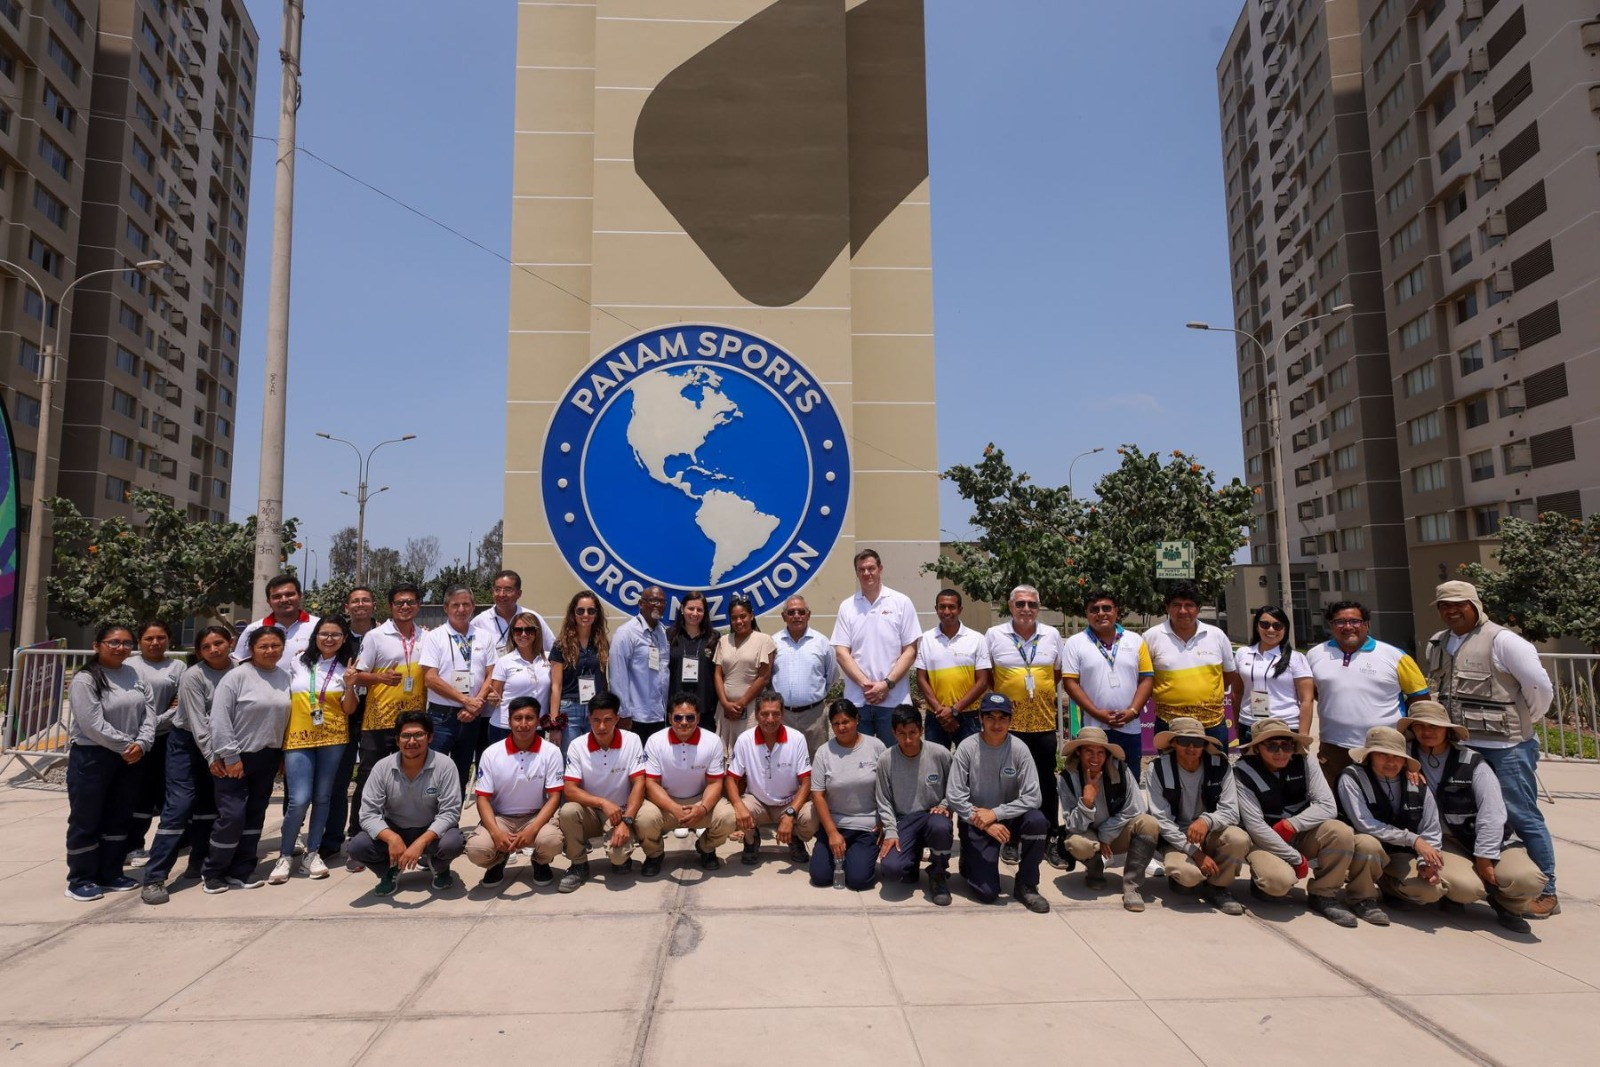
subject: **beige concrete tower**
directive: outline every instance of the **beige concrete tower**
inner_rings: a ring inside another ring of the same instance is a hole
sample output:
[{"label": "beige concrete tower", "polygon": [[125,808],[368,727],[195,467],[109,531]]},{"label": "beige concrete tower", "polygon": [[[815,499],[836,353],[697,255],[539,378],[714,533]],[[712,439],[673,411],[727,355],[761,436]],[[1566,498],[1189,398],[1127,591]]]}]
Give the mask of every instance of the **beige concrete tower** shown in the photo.
[{"label": "beige concrete tower", "polygon": [[750,595],[762,614],[803,590],[825,630],[838,602],[855,589],[850,558],[859,545],[878,548],[888,581],[931,609],[932,582],[919,569],[937,553],[938,531],[923,15],[919,0],[599,0],[520,4],[508,384],[505,560],[524,575],[527,602],[557,617],[573,590],[593,586],[619,611],[628,610],[643,582]]}]

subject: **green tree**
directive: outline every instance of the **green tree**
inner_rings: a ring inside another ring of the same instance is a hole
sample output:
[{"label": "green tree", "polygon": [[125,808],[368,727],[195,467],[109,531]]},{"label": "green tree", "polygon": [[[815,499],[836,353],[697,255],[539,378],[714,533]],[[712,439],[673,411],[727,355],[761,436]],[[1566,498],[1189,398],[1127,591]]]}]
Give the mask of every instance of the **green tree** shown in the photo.
[{"label": "green tree", "polygon": [[442,567],[425,585],[426,600],[430,603],[442,603],[445,591],[454,585],[463,585],[472,590],[475,602],[479,604],[487,604],[493,600],[485,575],[477,567],[467,567],[459,557]]},{"label": "green tree", "polygon": [[497,521],[491,529],[483,535],[479,547],[478,568],[487,578],[503,568],[503,519]]},{"label": "green tree", "polygon": [[1515,629],[1534,642],[1567,637],[1581,641],[1600,653],[1600,515],[1590,516],[1587,522],[1547,511],[1535,523],[1508,518],[1500,528],[1500,547],[1495,553],[1497,570],[1474,563],[1461,566],[1462,575],[1477,586],[1488,613],[1497,621]]},{"label": "green tree", "polygon": [[[347,526],[336,532],[331,539],[327,559],[330,576],[354,576],[357,569],[357,532],[355,526]],[[366,544],[365,551],[369,556],[371,552],[370,544]]]},{"label": "green tree", "polygon": [[[69,499],[53,498],[47,503],[54,513],[55,559],[47,588],[54,608],[75,622],[90,625],[113,619],[126,620],[159,619],[178,627],[189,617],[218,618],[217,608],[229,603],[248,605],[252,598],[256,525],[254,515],[242,523],[193,522],[161,494],[136,488],[129,500],[143,521],[136,524],[120,517],[101,520],[85,517]],[[287,561],[295,547],[296,518],[283,521],[283,558]]]}]

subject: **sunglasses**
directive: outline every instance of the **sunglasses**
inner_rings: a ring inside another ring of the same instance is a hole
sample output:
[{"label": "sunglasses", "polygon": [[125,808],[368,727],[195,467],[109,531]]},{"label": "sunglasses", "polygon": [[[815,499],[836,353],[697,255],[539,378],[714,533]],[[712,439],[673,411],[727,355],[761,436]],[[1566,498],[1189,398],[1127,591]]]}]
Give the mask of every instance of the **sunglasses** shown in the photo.
[{"label": "sunglasses", "polygon": [[675,724],[692,724],[698,721],[698,714],[674,714],[670,717],[670,721]]},{"label": "sunglasses", "polygon": [[596,615],[599,609],[592,607],[578,607],[574,609],[574,615],[583,616]]},{"label": "sunglasses", "polygon": [[513,634],[524,635],[531,635],[539,632],[539,627],[521,626],[513,626],[511,629]]},{"label": "sunglasses", "polygon": [[419,606],[419,601],[412,599],[399,599],[391,602],[391,607],[396,608],[409,608]]},{"label": "sunglasses", "polygon": [[1270,631],[1282,631],[1286,628],[1282,623],[1263,621],[1257,623],[1258,629]]},{"label": "sunglasses", "polygon": [[1173,744],[1178,747],[1185,748],[1201,748],[1206,747],[1207,743],[1206,739],[1187,737],[1173,739]]},{"label": "sunglasses", "polygon": [[1013,602],[1015,608],[1025,610],[1038,608],[1040,603],[1036,600],[1018,600]]},{"label": "sunglasses", "polygon": [[809,611],[805,609],[786,609],[782,614],[786,617],[796,617],[810,615]]},{"label": "sunglasses", "polygon": [[1262,742],[1259,746],[1262,750],[1272,752],[1293,752],[1296,746],[1295,742],[1280,740]]},{"label": "sunglasses", "polygon": [[1115,613],[1118,609],[1113,605],[1098,605],[1086,608],[1087,614]]}]

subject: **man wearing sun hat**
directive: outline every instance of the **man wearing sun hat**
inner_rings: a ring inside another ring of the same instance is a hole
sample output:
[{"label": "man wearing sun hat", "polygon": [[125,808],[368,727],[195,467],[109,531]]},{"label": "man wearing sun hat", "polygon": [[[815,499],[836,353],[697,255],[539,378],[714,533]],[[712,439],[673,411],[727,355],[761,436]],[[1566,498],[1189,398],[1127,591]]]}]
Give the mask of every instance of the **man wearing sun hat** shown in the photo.
[{"label": "man wearing sun hat", "polygon": [[[1240,824],[1252,840],[1246,860],[1251,870],[1253,894],[1262,899],[1284,899],[1297,880],[1312,874],[1306,888],[1310,910],[1345,928],[1357,926],[1357,913],[1340,902],[1339,893],[1343,886],[1353,906],[1365,911],[1376,907],[1378,891],[1374,878],[1384,859],[1381,844],[1369,837],[1357,837],[1351,827],[1337,818],[1336,802],[1317,761],[1306,756],[1310,737],[1294,732],[1279,719],[1259,720],[1234,769],[1239,789]],[[1361,862],[1356,863],[1359,844]]]},{"label": "man wearing sun hat", "polygon": [[1163,850],[1162,863],[1170,883],[1184,892],[1199,888],[1200,898],[1227,915],[1243,915],[1244,907],[1232,896],[1231,885],[1250,846],[1249,836],[1237,825],[1239,814],[1237,784],[1221,745],[1195,718],[1179,717],[1154,738],[1157,755],[1149,770],[1150,812],[1158,822]]},{"label": "man wearing sun hat", "polygon": [[1476,587],[1466,581],[1449,581],[1437,586],[1434,604],[1447,627],[1430,638],[1426,658],[1429,685],[1454,724],[1469,728],[1467,743],[1492,767],[1501,787],[1509,825],[1526,844],[1529,855],[1546,877],[1546,885],[1527,910],[1530,918],[1540,919],[1559,913],[1554,846],[1538,804],[1537,764],[1540,746],[1533,727],[1548,712],[1555,690],[1534,646],[1524,638],[1488,620]]},{"label": "man wearing sun hat", "polygon": [[[1405,737],[1393,727],[1375,726],[1368,730],[1364,745],[1351,751],[1352,764],[1342,772],[1335,790],[1341,816],[1357,833],[1378,840],[1385,852],[1379,884],[1386,894],[1412,904],[1434,904],[1443,894],[1442,828],[1436,804],[1425,784],[1414,781],[1412,776],[1420,772],[1420,763],[1407,752]],[[1368,921],[1387,926],[1387,915],[1381,921],[1374,914]]]},{"label": "man wearing sun hat", "polygon": [[1531,929],[1523,915],[1544,886],[1545,878],[1510,829],[1499,783],[1491,767],[1477,752],[1461,743],[1469,737],[1467,727],[1452,724],[1444,707],[1433,700],[1415,702],[1396,726],[1409,740],[1409,753],[1420,762],[1425,780],[1438,808],[1444,834],[1441,850],[1446,899],[1461,906],[1487,898],[1502,928],[1525,934]]},{"label": "man wearing sun hat", "polygon": [[1123,906],[1127,911],[1142,912],[1145,906],[1141,892],[1147,864],[1156,851],[1161,827],[1149,812],[1136,774],[1129,769],[1123,749],[1110,741],[1105,731],[1098,727],[1082,727],[1077,736],[1063,747],[1064,767],[1060,775],[1067,849],[1074,858],[1085,863],[1085,886],[1099,888],[1105,885],[1104,860],[1121,851],[1126,853],[1123,871]]}]

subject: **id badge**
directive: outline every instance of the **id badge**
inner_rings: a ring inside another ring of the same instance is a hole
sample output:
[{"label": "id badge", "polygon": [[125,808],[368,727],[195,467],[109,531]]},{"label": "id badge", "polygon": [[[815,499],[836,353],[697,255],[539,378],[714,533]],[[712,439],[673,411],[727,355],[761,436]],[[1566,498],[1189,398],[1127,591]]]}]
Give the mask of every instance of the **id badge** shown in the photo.
[{"label": "id badge", "polygon": [[1028,697],[1032,698],[1035,694],[1036,688],[1036,681],[1034,676],[1030,670],[1025,677],[1025,686]]},{"label": "id badge", "polygon": [[653,645],[649,647],[647,655],[647,666],[649,670],[656,671],[660,669],[661,665],[660,649]]},{"label": "id badge", "polygon": [[1120,689],[1120,674],[1113,670],[1108,673],[1108,678],[1107,687],[1110,689]]},{"label": "id badge", "polygon": [[578,678],[578,696],[580,701],[586,704],[593,699],[596,694],[597,688],[595,680],[592,676],[585,675]]},{"label": "id badge", "polygon": [[1253,718],[1259,720],[1269,717],[1269,697],[1267,693],[1257,691],[1253,691],[1250,696],[1250,710]]},{"label": "id badge", "polygon": [[402,681],[402,690],[404,694],[409,694],[413,693],[414,687],[414,677],[409,673],[404,673]]},{"label": "id badge", "polygon": [[319,706],[313,710],[311,717],[312,726],[320,728],[324,725],[324,710]]},{"label": "id badge", "polygon": [[682,661],[681,680],[686,683],[697,683],[699,679],[699,664],[698,657],[685,657]]},{"label": "id badge", "polygon": [[458,670],[451,673],[451,685],[464,695],[471,696],[471,671]]}]

